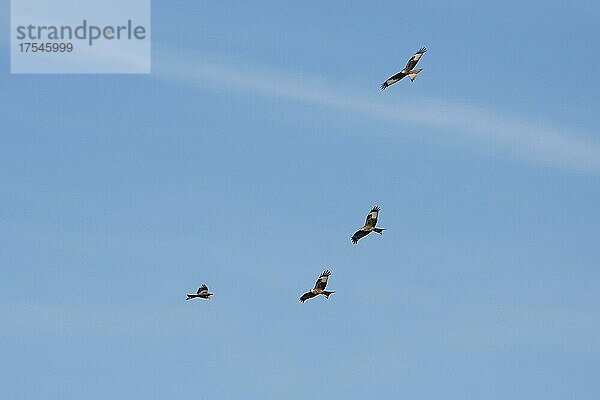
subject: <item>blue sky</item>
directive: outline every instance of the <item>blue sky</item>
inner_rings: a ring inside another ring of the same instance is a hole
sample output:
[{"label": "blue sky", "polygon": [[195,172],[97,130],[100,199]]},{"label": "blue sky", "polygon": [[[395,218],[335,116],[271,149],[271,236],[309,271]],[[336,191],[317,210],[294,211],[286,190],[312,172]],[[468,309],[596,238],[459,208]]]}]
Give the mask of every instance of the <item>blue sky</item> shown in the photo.
[{"label": "blue sky", "polygon": [[[507,2],[491,5],[478,2],[381,2],[273,3],[223,2],[219,5],[175,0],[152,7],[152,75],[9,75],[7,5],[1,9],[2,39],[0,90],[0,242],[0,368],[3,399],[53,398],[346,399],[380,398],[433,399],[590,399],[600,391],[600,333],[599,296],[600,175],[598,14],[597,2]],[[413,83],[404,80],[382,92],[378,86],[423,45],[430,49],[418,65],[424,70]],[[388,229],[382,237],[367,237],[354,247],[349,238],[375,203],[381,205],[380,224]],[[334,296],[300,304],[297,298],[329,266]],[[210,302],[184,302],[185,294],[205,282],[216,295]]]}]

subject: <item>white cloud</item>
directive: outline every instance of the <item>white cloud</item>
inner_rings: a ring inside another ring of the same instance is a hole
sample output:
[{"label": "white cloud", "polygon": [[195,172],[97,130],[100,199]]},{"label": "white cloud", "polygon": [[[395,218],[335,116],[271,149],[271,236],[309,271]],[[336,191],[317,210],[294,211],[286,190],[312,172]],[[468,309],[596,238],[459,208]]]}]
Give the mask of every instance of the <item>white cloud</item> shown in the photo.
[{"label": "white cloud", "polygon": [[[347,112],[359,113],[368,118],[396,123],[405,128],[407,124],[429,128],[441,129],[466,144],[498,148],[526,161],[581,173],[600,174],[600,144],[588,135],[544,121],[517,118],[487,109],[458,103],[454,100],[414,98],[409,107],[393,99],[387,94],[360,93],[352,90],[352,83],[271,68],[222,57],[185,50],[157,46],[153,68],[155,75],[162,79],[207,90],[257,93],[266,96],[320,106]],[[417,134],[423,134],[418,130],[412,130]]]}]

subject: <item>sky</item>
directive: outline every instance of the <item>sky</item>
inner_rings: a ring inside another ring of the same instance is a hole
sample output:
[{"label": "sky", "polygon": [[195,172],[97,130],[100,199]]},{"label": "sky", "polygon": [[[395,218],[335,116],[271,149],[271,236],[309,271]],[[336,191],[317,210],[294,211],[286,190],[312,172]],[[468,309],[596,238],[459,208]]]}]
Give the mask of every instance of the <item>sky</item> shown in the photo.
[{"label": "sky", "polygon": [[[152,73],[148,75],[11,75],[8,45],[9,11],[5,1],[0,9],[0,267],[0,394],[6,399],[163,399],[167,398],[228,399],[591,399],[600,391],[600,249],[600,148],[598,20],[600,5],[595,1],[419,2],[404,5],[396,2],[194,2],[175,0],[152,4]],[[379,85],[423,45],[429,49],[418,64],[423,70],[415,81],[403,80],[382,92]],[[380,205],[379,224],[387,229],[382,236],[368,235],[354,247],[349,240],[374,204]],[[327,267],[332,271],[328,286],[337,293],[300,304],[298,298]],[[210,301],[184,301],[203,282],[216,294]]]}]

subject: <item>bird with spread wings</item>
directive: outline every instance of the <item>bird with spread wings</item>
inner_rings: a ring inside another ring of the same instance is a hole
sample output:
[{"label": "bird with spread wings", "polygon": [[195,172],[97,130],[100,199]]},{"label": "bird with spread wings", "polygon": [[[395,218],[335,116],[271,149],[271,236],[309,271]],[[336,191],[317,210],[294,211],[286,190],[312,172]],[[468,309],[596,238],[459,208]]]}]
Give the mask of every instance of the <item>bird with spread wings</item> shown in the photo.
[{"label": "bird with spread wings", "polygon": [[357,244],[358,240],[367,235],[373,231],[380,234],[386,229],[384,228],[380,228],[376,227],[378,216],[379,210],[380,212],[380,207],[376,205],[372,208],[367,217],[365,224],[362,228],[355,232],[351,239],[353,244]]},{"label": "bird with spread wings", "polygon": [[214,295],[212,294],[214,293],[209,293],[208,288],[204,283],[202,286],[198,288],[197,293],[193,294],[187,294],[187,296],[186,300],[194,299],[195,298],[210,299],[210,296]]},{"label": "bird with spread wings", "polygon": [[316,281],[314,288],[307,292],[302,295],[299,300],[303,303],[307,300],[314,297],[318,296],[320,294],[324,295],[327,299],[334,292],[325,290],[327,283],[328,279],[331,274],[330,270],[325,270]]},{"label": "bird with spread wings", "polygon": [[404,69],[389,78],[381,85],[381,89],[384,89],[393,84],[399,81],[408,75],[412,82],[416,77],[423,69],[414,69],[419,61],[423,54],[427,51],[425,47],[422,47],[409,59]]}]

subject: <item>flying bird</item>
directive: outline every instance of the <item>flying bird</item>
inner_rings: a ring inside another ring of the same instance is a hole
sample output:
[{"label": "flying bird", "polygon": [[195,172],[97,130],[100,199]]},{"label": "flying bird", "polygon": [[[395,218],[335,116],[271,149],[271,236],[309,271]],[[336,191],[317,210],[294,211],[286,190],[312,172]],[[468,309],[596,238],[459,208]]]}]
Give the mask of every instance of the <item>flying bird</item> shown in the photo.
[{"label": "flying bird", "polygon": [[393,84],[399,81],[403,78],[408,75],[412,82],[416,77],[423,69],[414,69],[423,54],[427,51],[425,47],[422,47],[409,59],[404,69],[389,78],[381,85],[381,89],[384,89]]},{"label": "flying bird", "polygon": [[307,292],[302,295],[299,300],[303,303],[307,300],[311,298],[315,297],[320,294],[324,295],[327,299],[334,292],[325,290],[327,283],[327,281],[331,273],[329,270],[325,270],[316,281],[314,288]]},{"label": "flying bird", "polygon": [[198,288],[197,293],[193,294],[187,294],[187,296],[186,300],[188,300],[196,298],[210,299],[210,296],[214,295],[212,294],[214,293],[209,293],[208,288],[204,283],[202,286]]},{"label": "flying bird", "polygon": [[380,208],[379,206],[374,206],[369,213],[366,219],[365,225],[362,228],[355,232],[351,239],[353,244],[357,244],[358,240],[367,235],[373,231],[380,234],[386,229],[384,228],[377,228],[376,225]]}]

